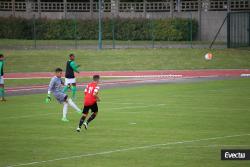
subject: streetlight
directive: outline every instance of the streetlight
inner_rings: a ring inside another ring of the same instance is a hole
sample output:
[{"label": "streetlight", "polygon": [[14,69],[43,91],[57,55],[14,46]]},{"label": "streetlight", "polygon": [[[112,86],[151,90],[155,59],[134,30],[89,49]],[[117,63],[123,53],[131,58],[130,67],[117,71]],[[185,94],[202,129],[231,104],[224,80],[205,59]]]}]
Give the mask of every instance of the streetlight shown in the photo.
[{"label": "streetlight", "polygon": [[99,0],[99,4],[98,2],[99,8],[99,30],[98,45],[98,49],[101,50],[102,48],[102,1],[104,4],[104,0]]}]

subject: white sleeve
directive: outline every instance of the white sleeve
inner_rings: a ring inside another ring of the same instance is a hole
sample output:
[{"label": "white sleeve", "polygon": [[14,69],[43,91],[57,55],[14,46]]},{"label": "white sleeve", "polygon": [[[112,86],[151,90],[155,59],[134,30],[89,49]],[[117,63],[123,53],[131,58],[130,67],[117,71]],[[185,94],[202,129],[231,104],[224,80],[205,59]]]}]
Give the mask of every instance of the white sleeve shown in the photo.
[{"label": "white sleeve", "polygon": [[95,86],[94,92],[97,93],[98,93],[99,89],[99,86],[97,86],[96,88]]},{"label": "white sleeve", "polygon": [[87,85],[84,91],[86,94],[88,87],[88,85]]},{"label": "white sleeve", "polygon": [[54,78],[52,78],[48,87],[48,94],[50,94],[50,92],[51,92],[53,88],[55,83]]}]

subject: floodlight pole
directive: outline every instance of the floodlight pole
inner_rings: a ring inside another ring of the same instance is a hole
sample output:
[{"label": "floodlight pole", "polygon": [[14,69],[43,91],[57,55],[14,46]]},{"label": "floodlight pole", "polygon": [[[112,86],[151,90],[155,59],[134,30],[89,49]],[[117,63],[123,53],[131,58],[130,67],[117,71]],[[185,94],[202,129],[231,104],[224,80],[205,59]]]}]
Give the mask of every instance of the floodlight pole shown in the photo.
[{"label": "floodlight pole", "polygon": [[193,27],[192,22],[193,22],[192,19],[192,14],[190,10],[190,47],[193,48],[192,41],[193,43],[193,36],[192,38],[193,32],[193,28],[192,25]]},{"label": "floodlight pole", "polygon": [[98,45],[98,49],[101,50],[102,48],[102,18],[101,15],[102,17],[101,11],[102,13],[102,0],[99,0],[99,30]]},{"label": "floodlight pole", "polygon": [[37,42],[36,37],[37,39],[36,34],[36,17],[34,13],[33,18],[33,32],[34,46],[35,50],[37,47]]},{"label": "floodlight pole", "polygon": [[77,22],[76,17],[76,13],[75,11],[74,22],[74,31],[75,45],[75,49],[77,49]]}]

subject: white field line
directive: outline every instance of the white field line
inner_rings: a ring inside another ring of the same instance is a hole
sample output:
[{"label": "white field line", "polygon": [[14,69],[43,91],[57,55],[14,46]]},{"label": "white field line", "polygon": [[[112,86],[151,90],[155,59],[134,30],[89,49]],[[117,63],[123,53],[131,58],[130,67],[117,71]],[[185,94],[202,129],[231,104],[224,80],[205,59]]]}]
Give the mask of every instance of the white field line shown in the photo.
[{"label": "white field line", "polygon": [[[180,148],[209,148],[222,147],[220,148],[225,147],[223,148],[227,147],[229,148],[230,147],[250,147],[250,145],[222,145],[215,144],[211,145],[199,145],[187,146],[183,146]],[[171,147],[165,146],[167,147],[162,147],[160,148],[167,149],[175,149],[178,147]]]},{"label": "white field line", "polygon": [[231,138],[247,136],[250,136],[250,134],[237,134],[239,135],[234,135],[215,137],[201,139],[197,139],[182,141],[171,142],[160,144],[149,145],[133,147],[121,149],[117,149],[113,150],[100,152],[83,154],[70,156],[66,157],[57,158],[53,159],[40,161],[36,161],[25,163],[21,163],[5,166],[8,167],[27,166],[32,165],[36,165],[44,163],[54,162],[57,161],[74,159],[79,158],[95,156],[102,155],[110,154],[114,153],[125,152],[130,151],[147,149],[156,148],[164,146],[179,145],[179,144],[194,143],[204,141],[216,140],[220,139]]},{"label": "white field line", "polygon": [[[13,119],[26,118],[35,117],[44,116],[57,114],[59,113],[48,113],[44,114],[38,114],[32,115],[34,114],[30,115],[17,116],[9,117],[0,117],[0,120],[3,119],[1,120],[6,119]],[[141,108],[145,108],[157,106],[164,106],[167,104],[156,104],[152,105],[147,105],[139,106],[123,107],[111,108],[107,110],[115,110],[128,109],[132,109],[136,108],[134,109]]]}]

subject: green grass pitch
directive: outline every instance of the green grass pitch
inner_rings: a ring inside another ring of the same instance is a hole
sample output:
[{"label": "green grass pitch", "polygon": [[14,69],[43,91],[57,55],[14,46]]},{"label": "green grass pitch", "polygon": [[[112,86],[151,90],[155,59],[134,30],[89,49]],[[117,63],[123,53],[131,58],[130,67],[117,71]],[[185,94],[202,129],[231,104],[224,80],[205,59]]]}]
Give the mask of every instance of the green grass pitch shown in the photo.
[{"label": "green grass pitch", "polygon": [[[70,109],[69,117],[70,123],[64,123],[60,121],[62,107],[53,100],[51,104],[44,104],[45,94],[8,97],[8,102],[0,104],[0,166],[37,162],[29,166],[44,167],[80,167],[84,166],[95,167],[125,166],[150,167],[170,166],[175,167],[217,167],[245,167],[250,166],[250,161],[220,161],[220,152],[221,148],[250,148],[250,135],[250,98],[250,79],[237,79],[233,80],[209,81],[191,83],[148,85],[122,88],[106,89],[101,91],[102,101],[99,105],[99,115],[90,125],[89,129],[76,134],[75,130],[80,116]],[[82,105],[82,92],[78,92],[77,104]],[[235,137],[230,136],[243,134],[243,136]]]},{"label": "green grass pitch", "polygon": [[[93,50],[20,50],[5,50],[1,51],[6,55],[6,61],[5,72],[51,72],[57,67],[65,68],[65,64],[68,59],[68,54],[73,52],[77,55],[76,60],[77,64],[82,64],[80,71],[104,71],[147,70],[163,70],[172,69],[176,70],[199,69],[239,69],[250,68],[250,55],[248,50],[226,49],[209,50],[207,49],[120,49],[118,50],[105,50],[101,51]],[[204,59],[204,55],[210,51],[214,56],[213,61],[207,61]]]}]

